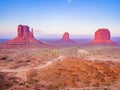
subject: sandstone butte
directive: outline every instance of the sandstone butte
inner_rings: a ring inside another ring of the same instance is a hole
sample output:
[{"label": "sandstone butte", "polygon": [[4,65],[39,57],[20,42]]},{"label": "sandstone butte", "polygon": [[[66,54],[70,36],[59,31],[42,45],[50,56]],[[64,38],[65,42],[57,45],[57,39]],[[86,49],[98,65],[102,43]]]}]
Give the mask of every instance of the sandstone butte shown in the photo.
[{"label": "sandstone butte", "polygon": [[104,28],[102,28],[98,29],[95,33],[93,43],[113,43],[113,41],[111,39],[110,31],[108,29]]},{"label": "sandstone butte", "polygon": [[43,46],[46,45],[36,39],[34,36],[33,31],[33,27],[30,32],[29,26],[25,25],[18,25],[17,37],[16,37],[13,39],[4,43],[5,44],[1,44],[4,46],[13,47],[26,46]]},{"label": "sandstone butte", "polygon": [[60,41],[60,42],[67,43],[74,43],[74,41],[70,39],[68,31],[67,33],[66,31],[63,35],[61,40]]}]

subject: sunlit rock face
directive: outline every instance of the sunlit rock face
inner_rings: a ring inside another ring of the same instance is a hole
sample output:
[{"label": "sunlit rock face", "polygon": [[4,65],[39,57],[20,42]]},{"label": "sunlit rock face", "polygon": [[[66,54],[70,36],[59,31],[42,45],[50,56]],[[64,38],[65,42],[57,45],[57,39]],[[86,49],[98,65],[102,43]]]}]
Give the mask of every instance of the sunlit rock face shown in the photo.
[{"label": "sunlit rock face", "polygon": [[69,38],[69,33],[67,32],[66,31],[63,35],[61,40],[60,41],[60,42],[69,43],[74,43],[74,41]]},{"label": "sunlit rock face", "polygon": [[69,37],[69,33],[67,32],[65,32],[62,38],[62,39],[67,40],[71,39]]},{"label": "sunlit rock face", "polygon": [[29,26],[27,26],[19,25],[18,28],[18,37],[26,37],[24,38],[30,37],[30,35]]},{"label": "sunlit rock face", "polygon": [[29,26],[22,25],[18,25],[18,37],[31,38],[29,37],[34,38],[33,31],[33,27],[30,32],[29,27]]},{"label": "sunlit rock face", "polygon": [[17,33],[17,37],[3,44],[6,45],[14,45],[16,48],[16,46],[27,45],[28,46],[33,45],[40,46],[38,45],[43,45],[43,43],[38,41],[39,40],[35,39],[33,32],[33,27],[30,32],[29,26],[25,25],[18,25]]},{"label": "sunlit rock face", "polygon": [[110,32],[109,30],[105,28],[100,28],[102,29],[98,29],[95,33],[94,39],[93,42],[101,43],[103,42],[107,43],[105,42],[112,42]]},{"label": "sunlit rock face", "polygon": [[19,38],[19,40],[24,42],[24,41],[33,43],[38,42],[34,37],[33,32],[33,27],[30,32],[29,27],[30,26],[22,25],[18,25],[18,32],[17,41]]}]

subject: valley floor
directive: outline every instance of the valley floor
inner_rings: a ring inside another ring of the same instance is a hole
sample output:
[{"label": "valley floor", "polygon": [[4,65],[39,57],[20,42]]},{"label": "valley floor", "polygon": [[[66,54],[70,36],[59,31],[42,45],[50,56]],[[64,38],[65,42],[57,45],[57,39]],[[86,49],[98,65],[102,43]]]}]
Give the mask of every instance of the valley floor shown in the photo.
[{"label": "valley floor", "polygon": [[30,48],[10,49],[0,49],[0,90],[22,90],[20,89],[27,90],[118,90],[120,87],[120,47],[118,46],[113,46],[115,47],[109,46],[64,46],[66,47],[50,48]]}]

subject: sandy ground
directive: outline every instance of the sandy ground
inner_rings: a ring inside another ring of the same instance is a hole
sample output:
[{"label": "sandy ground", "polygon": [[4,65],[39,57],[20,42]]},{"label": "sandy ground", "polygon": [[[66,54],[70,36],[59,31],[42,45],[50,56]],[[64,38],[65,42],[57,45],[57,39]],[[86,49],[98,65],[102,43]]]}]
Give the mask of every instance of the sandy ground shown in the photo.
[{"label": "sandy ground", "polygon": [[[79,47],[73,46],[73,47],[51,48],[45,48],[41,49],[37,48],[29,49],[22,50],[24,49],[1,49],[0,52],[0,74],[3,73],[8,74],[6,75],[5,76],[7,80],[7,77],[12,78],[14,77],[13,81],[9,81],[9,78],[7,81],[11,82],[12,86],[8,88],[11,90],[10,88],[20,88],[19,86],[20,82],[23,82],[21,86],[30,90],[31,89],[36,90],[39,88],[43,88],[40,90],[54,90],[56,87],[56,90],[62,88],[72,90],[81,90],[85,89],[94,90],[105,90],[103,89],[110,90],[118,90],[120,84],[119,80],[119,76],[120,72],[119,73],[120,67],[119,65],[120,61],[120,47],[116,46],[117,47],[112,47],[98,46],[94,47],[78,46]],[[100,80],[105,80],[105,84],[97,79],[94,80],[91,76],[96,76],[98,72],[102,76],[97,77],[102,79]],[[90,68],[96,71],[92,74],[89,69],[89,68]],[[20,81],[15,81],[18,79],[14,79],[19,77]],[[37,85],[38,83],[39,87],[35,85]],[[97,69],[99,70],[97,72],[96,68]],[[4,86],[4,83],[1,85]],[[33,73],[37,73],[36,75]],[[2,89],[0,90],[4,90],[6,89]],[[89,85],[94,85],[92,86],[91,86]],[[106,75],[111,75],[109,76]],[[83,82],[82,80],[83,77]]]}]

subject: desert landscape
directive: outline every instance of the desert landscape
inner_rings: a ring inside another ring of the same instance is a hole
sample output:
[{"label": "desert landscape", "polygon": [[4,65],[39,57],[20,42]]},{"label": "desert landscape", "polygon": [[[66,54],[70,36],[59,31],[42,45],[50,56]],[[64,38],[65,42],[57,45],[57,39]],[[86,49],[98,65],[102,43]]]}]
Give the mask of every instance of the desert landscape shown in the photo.
[{"label": "desert landscape", "polygon": [[[110,39],[110,32],[108,32],[108,29],[99,29],[100,33],[96,34],[95,32],[95,36],[94,40],[85,44],[78,43],[70,39],[69,34],[70,33],[65,33],[59,41],[52,44],[48,43],[45,44],[35,39],[33,33],[31,38],[31,34],[29,35],[29,27],[26,28],[26,26],[19,25],[18,28],[18,36],[14,39],[13,39],[1,44],[0,47],[0,89],[3,90],[57,90],[119,90],[120,86],[120,45]],[[28,33],[28,34],[24,34],[24,33]],[[103,33],[105,34],[100,34]]]},{"label": "desert landscape", "polygon": [[0,0],[0,90],[120,90],[120,0]]},{"label": "desert landscape", "polygon": [[25,48],[15,49],[0,49],[0,79],[1,81],[0,86],[1,90],[7,90],[5,89],[12,90],[22,90],[20,89],[27,90],[60,90],[58,89],[65,90],[71,90],[77,88],[75,89],[81,90],[85,89],[86,90],[119,90],[120,86],[120,47],[118,46],[113,47],[111,46],[88,46],[77,46],[79,47],[73,46],[71,47],[67,46],[69,47],[55,48],[29,48],[23,49]]}]

